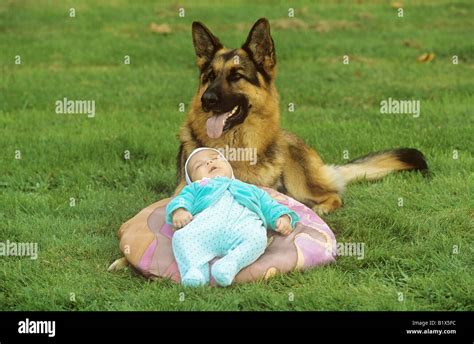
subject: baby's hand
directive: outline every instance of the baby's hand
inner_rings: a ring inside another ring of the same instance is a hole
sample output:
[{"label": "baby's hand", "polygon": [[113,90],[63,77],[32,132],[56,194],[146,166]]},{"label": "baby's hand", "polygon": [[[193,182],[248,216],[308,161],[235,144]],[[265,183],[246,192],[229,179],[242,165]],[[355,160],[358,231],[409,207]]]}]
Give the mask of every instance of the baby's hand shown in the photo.
[{"label": "baby's hand", "polygon": [[279,217],[276,223],[276,231],[280,233],[285,236],[290,234],[292,230],[291,221],[289,216],[287,215],[281,215],[283,216]]},{"label": "baby's hand", "polygon": [[183,208],[179,208],[174,211],[172,215],[173,225],[176,229],[182,228],[183,227],[190,223],[193,218],[192,214],[185,209]]}]

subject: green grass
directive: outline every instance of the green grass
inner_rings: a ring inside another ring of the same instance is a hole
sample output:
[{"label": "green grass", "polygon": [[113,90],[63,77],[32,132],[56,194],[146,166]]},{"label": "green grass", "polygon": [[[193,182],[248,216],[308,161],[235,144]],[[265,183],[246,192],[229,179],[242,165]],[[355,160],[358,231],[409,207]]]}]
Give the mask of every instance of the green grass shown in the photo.
[{"label": "green grass", "polygon": [[[473,4],[469,1],[414,1],[406,4],[404,18],[399,18],[386,1],[371,1],[363,4],[304,1],[298,3],[257,1],[159,3],[155,1],[29,1],[1,1],[0,7],[0,241],[38,242],[39,259],[0,257],[0,310],[473,310],[473,139]],[[416,147],[426,154],[433,176],[428,179],[409,173],[392,175],[379,182],[350,185],[344,195],[345,207],[325,217],[340,242],[365,242],[365,260],[341,256],[334,265],[277,277],[269,281],[231,287],[188,290],[167,281],[150,282],[128,269],[114,274],[105,272],[109,264],[120,255],[117,236],[119,225],[154,201],[170,195],[175,186],[175,157],[178,147],[177,132],[186,114],[178,111],[178,103],[188,104],[198,84],[190,31],[192,20],[204,21],[229,47],[241,45],[254,21],[263,15],[272,21],[286,19],[289,6],[308,27],[272,28],[278,59],[277,85],[281,96],[282,126],[298,135],[318,150],[327,163],[344,163],[343,151],[347,149],[351,158],[379,149],[406,146]],[[379,107],[381,99],[421,99],[421,116],[380,114]],[[55,101],[63,98],[96,100],[96,116],[55,114]],[[173,32],[165,36],[148,30],[150,22],[170,24]],[[435,52],[436,60],[425,64],[416,63],[416,57],[426,52]],[[76,7],[76,18],[68,18],[69,7]],[[286,110],[290,101],[297,106],[293,114]],[[341,64],[344,54],[350,55],[350,65]],[[124,54],[131,57],[131,65],[123,65]],[[459,55],[459,65],[451,64],[452,55]],[[186,10],[184,19],[177,16],[180,6]],[[14,65],[15,55],[21,55],[22,65]],[[131,160],[123,159],[125,149],[131,152]],[[76,198],[76,207],[69,207],[70,197]],[[21,160],[15,160],[15,150],[21,151]],[[398,207],[398,198],[403,197],[404,207]],[[459,158],[453,160],[453,150],[458,150]],[[406,47],[405,39],[416,43]],[[459,247],[459,253],[453,253],[454,244]]]}]

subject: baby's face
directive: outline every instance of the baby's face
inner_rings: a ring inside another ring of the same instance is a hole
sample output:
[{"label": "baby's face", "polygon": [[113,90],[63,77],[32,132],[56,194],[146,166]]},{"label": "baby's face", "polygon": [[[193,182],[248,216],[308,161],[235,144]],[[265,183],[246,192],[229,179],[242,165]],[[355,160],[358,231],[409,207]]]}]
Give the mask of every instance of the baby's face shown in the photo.
[{"label": "baby's face", "polygon": [[232,178],[232,169],[230,164],[225,160],[222,157],[219,153],[213,150],[206,149],[198,152],[192,156],[191,160],[188,163],[188,173],[192,181],[200,180],[205,177],[212,178],[217,176],[221,176],[229,178]]}]

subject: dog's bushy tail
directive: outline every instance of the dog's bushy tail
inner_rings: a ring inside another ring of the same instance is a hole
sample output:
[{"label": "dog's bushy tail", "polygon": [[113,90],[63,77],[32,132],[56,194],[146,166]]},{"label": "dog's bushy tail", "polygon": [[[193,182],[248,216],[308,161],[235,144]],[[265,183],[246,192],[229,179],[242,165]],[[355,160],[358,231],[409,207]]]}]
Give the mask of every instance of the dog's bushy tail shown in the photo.
[{"label": "dog's bushy tail", "polygon": [[424,156],[419,150],[411,148],[400,148],[397,149],[382,151],[369,154],[351,161],[345,165],[337,166],[331,166],[343,181],[345,185],[358,180],[376,180],[381,178],[392,172],[407,170],[416,170],[420,171],[424,174],[428,173],[428,168],[426,160]]}]

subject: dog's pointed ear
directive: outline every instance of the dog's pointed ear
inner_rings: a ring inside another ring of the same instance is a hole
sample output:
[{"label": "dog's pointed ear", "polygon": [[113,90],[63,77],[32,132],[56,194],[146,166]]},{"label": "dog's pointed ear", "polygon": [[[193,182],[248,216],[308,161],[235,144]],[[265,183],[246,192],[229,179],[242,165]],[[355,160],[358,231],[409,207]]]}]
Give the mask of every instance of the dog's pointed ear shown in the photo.
[{"label": "dog's pointed ear", "polygon": [[202,70],[212,59],[217,51],[223,47],[218,38],[214,36],[211,32],[206,26],[199,22],[193,22],[192,27],[192,32],[193,42],[197,59],[197,63],[198,67]]},{"label": "dog's pointed ear", "polygon": [[270,26],[269,21],[265,18],[261,18],[255,23],[250,31],[247,39],[242,48],[253,58],[256,63],[264,69],[268,74],[272,75],[276,64],[276,57],[273,40],[270,34]]}]

